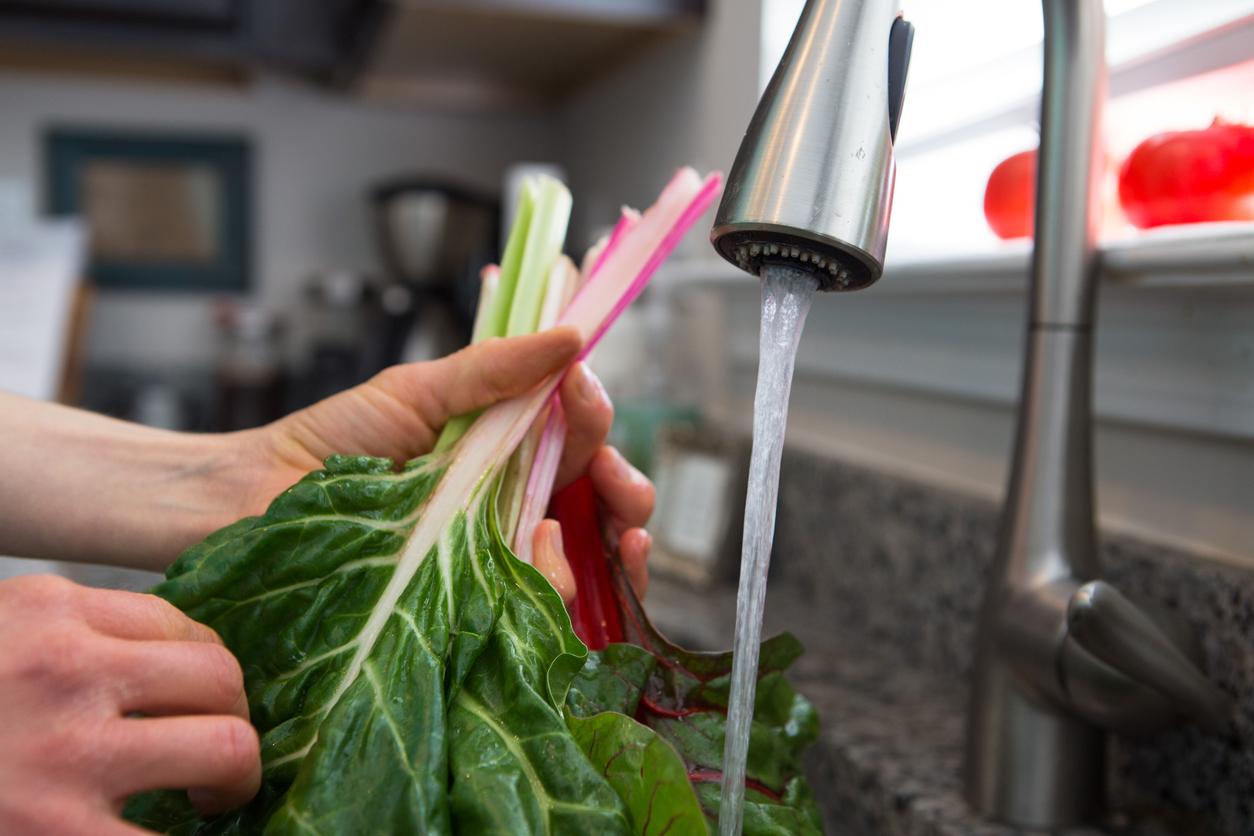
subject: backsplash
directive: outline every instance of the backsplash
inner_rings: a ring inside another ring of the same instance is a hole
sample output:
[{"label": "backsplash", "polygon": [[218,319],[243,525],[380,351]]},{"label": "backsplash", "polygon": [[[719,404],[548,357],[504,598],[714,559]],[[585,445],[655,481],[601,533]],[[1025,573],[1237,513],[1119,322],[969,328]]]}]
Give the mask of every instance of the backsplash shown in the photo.
[{"label": "backsplash", "polygon": [[[949,684],[966,689],[973,668],[974,634],[986,575],[991,564],[999,513],[994,504],[791,450],[783,462],[772,584],[791,588],[817,611],[833,614],[833,626],[855,642],[898,656],[902,665],[926,669]],[[1254,572],[1223,566],[1155,545],[1120,536],[1103,537],[1102,558],[1105,576],[1133,599],[1174,610],[1191,623],[1203,640],[1207,670],[1223,688],[1239,698],[1233,739],[1221,739],[1185,725],[1139,741],[1112,737],[1112,794],[1115,804],[1163,803],[1196,813],[1226,833],[1254,833]]]}]

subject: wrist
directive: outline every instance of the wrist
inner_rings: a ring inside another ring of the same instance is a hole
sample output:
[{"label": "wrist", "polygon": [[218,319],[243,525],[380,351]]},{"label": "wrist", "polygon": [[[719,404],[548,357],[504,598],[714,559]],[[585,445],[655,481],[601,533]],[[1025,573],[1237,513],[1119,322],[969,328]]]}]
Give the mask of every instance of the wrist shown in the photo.
[{"label": "wrist", "polygon": [[196,510],[198,519],[189,519],[188,545],[193,544],[214,531],[243,517],[256,513],[254,494],[259,469],[258,456],[251,453],[257,443],[252,430],[225,433],[187,435],[188,457],[184,487],[188,508]]},{"label": "wrist", "polygon": [[[162,571],[181,553],[213,532],[251,513],[249,500],[256,480],[254,472],[256,459],[247,454],[248,440],[244,433],[210,434],[163,433],[161,438],[151,438],[152,458],[145,467],[134,467],[135,509],[145,509],[148,524],[137,520],[131,528],[137,540],[129,544],[134,560],[151,569]],[[116,558],[102,561],[116,563]]]},{"label": "wrist", "polygon": [[98,556],[98,561],[163,571],[183,552],[212,533],[245,517],[262,514],[276,493],[288,485],[273,486],[272,428],[264,427],[250,430],[212,434],[166,433],[149,439],[152,459],[147,468],[135,468],[135,496],[130,508],[143,514],[128,526],[133,538],[126,542],[106,544],[104,553]]},{"label": "wrist", "polygon": [[289,485],[274,486],[276,465],[280,461],[278,457],[279,437],[275,423],[256,428],[204,437],[218,447],[216,454],[221,465],[213,484],[205,486],[215,495],[209,500],[217,507],[226,509],[224,516],[214,530],[244,517],[262,515],[277,493]]}]

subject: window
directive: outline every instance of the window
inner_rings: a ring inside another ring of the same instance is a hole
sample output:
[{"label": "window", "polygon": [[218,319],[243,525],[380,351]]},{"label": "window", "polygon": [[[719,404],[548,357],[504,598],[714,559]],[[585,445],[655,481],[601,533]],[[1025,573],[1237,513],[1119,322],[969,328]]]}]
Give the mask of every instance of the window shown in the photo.
[{"label": "window", "polygon": [[[987,250],[998,245],[982,219],[982,196],[989,171],[1005,157],[1036,145],[1041,71],[1042,9],[1037,0],[902,0],[905,16],[917,27],[905,105],[897,148],[899,168],[889,257],[916,259]],[[1254,118],[1254,0],[1105,0],[1111,101],[1106,116],[1108,157],[1117,164],[1137,142],[1158,131],[1206,126],[1217,114],[1236,121]],[[805,0],[763,0],[762,85],[768,80],[789,38]],[[1118,212],[1111,212],[1107,234],[1122,233]]]}]

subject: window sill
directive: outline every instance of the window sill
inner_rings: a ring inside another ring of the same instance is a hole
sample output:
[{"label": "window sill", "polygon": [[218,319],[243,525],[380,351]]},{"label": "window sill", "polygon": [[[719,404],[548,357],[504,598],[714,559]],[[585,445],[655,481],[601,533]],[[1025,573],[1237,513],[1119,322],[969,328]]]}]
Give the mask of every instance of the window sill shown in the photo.
[{"label": "window sill", "polygon": [[[1218,223],[1161,228],[1111,240],[1101,245],[1102,286],[1132,288],[1254,287],[1254,223]],[[985,251],[961,255],[921,256],[888,261],[883,278],[869,291],[876,294],[998,293],[1025,292],[1031,248],[1026,240],[992,246]],[[700,258],[674,259],[659,270],[658,283],[665,288],[757,288],[748,275],[712,255]]]},{"label": "window sill", "polygon": [[[1110,242],[1103,248],[1096,345],[1095,414],[1102,420],[1167,431],[1246,440],[1254,439],[1254,269],[1254,223],[1168,229]],[[1019,393],[1030,246],[1020,241],[981,254],[937,259],[900,260],[889,265],[882,280],[860,293],[822,294],[813,305],[797,364],[800,388],[833,384],[885,387],[930,399],[953,399],[1005,409],[1013,408]],[[751,373],[757,363],[758,283],[729,265],[712,258],[672,262],[659,277],[659,289],[673,293],[704,289],[722,297],[725,355],[735,373]]]}]

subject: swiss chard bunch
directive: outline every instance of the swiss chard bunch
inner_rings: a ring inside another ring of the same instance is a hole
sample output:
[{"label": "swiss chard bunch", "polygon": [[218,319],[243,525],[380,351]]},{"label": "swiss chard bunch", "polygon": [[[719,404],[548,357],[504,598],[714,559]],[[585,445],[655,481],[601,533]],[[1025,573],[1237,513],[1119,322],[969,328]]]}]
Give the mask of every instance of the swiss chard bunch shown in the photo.
[{"label": "swiss chard bunch", "polygon": [[[211,819],[202,819],[179,792],[150,793],[131,800],[126,815],[139,824],[170,834],[356,834],[464,833],[705,834],[715,814],[730,656],[685,654],[654,632],[617,568],[602,579],[627,640],[590,655],[552,585],[526,561],[531,532],[547,506],[565,429],[555,394],[560,374],[529,394],[449,424],[434,451],[396,470],[390,459],[337,455],[276,498],[265,514],[223,528],[181,556],[155,591],[219,633],[244,668],[252,720],[261,736],[264,776],[260,794],[246,807]],[[560,254],[570,207],[569,193],[556,181],[538,180],[526,188],[500,268],[486,273],[474,337],[519,334],[558,324],[576,326],[590,349],[717,194],[719,180],[684,169],[644,214],[628,213],[581,273]],[[768,833],[816,832],[818,820],[797,766],[799,748],[816,733],[813,711],[778,675],[800,650],[786,637],[764,644],[745,831]]]}]

